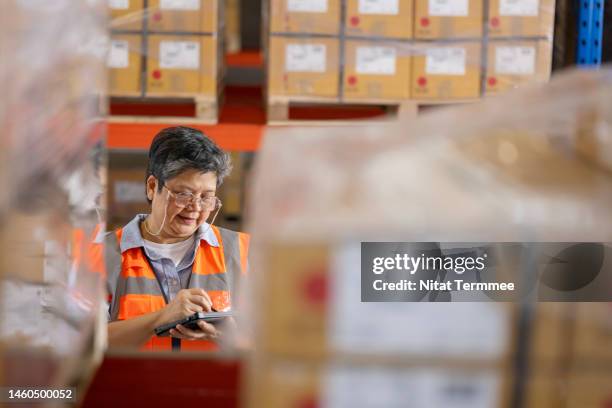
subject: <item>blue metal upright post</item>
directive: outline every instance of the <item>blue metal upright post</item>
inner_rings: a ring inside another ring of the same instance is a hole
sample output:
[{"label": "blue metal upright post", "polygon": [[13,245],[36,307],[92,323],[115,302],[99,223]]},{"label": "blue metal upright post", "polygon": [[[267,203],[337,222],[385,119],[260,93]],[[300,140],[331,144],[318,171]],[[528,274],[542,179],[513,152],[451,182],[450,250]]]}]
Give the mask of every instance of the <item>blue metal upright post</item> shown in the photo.
[{"label": "blue metal upright post", "polygon": [[582,66],[598,66],[601,64],[602,50],[604,10],[603,0],[579,0],[578,15],[578,36],[576,58],[577,65]]}]

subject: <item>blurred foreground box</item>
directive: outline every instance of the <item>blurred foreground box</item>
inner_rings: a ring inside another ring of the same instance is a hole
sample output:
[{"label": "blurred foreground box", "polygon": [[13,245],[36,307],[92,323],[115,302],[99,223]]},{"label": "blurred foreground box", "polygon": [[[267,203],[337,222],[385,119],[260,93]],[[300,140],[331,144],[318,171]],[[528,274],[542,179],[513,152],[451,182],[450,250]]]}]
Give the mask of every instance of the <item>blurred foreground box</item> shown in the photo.
[{"label": "blurred foreground box", "polygon": [[268,407],[273,408],[296,407],[388,407],[401,406],[460,408],[466,407],[477,408],[496,408],[509,407],[508,400],[511,384],[511,378],[501,371],[490,369],[476,369],[468,367],[443,368],[435,367],[389,365],[385,366],[337,362],[317,363],[287,360],[272,360],[258,363],[252,367],[260,373],[252,385],[248,407]]}]

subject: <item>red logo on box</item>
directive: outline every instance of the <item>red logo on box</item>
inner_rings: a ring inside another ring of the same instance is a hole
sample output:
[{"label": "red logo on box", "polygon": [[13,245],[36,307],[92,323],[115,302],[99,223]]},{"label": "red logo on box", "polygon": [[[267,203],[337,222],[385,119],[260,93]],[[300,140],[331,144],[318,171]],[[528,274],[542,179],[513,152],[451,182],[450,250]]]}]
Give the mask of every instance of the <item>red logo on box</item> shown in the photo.
[{"label": "red logo on box", "polygon": [[421,87],[425,87],[427,84],[427,78],[422,76],[417,79],[417,84]]},{"label": "red logo on box", "polygon": [[161,76],[161,71],[159,70],[154,70],[152,73],[153,78],[156,79],[160,79],[162,75]]}]

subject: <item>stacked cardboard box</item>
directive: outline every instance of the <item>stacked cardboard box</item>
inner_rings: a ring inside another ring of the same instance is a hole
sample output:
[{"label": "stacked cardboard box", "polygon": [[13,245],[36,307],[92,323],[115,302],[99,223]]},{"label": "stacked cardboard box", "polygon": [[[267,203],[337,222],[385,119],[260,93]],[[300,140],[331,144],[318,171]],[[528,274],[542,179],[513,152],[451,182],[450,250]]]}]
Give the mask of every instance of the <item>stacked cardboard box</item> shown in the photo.
[{"label": "stacked cardboard box", "polygon": [[548,80],[551,66],[551,50],[554,15],[554,0],[535,1],[531,0],[324,0],[310,1],[288,0],[269,0],[266,9],[269,29],[268,56],[268,92],[271,97],[284,97],[291,100],[368,101],[396,101],[404,99],[431,101],[476,100],[483,94],[495,94],[529,82]]},{"label": "stacked cardboard box", "polygon": [[413,4],[413,0],[379,0],[375,1],[349,0],[324,0],[310,1],[288,0],[270,0],[266,10],[270,35],[267,48],[268,62],[268,94],[272,97],[287,97],[294,99],[340,101],[395,101],[410,98],[410,64]]},{"label": "stacked cardboard box", "polygon": [[363,401],[376,401],[383,406],[394,406],[410,400],[417,406],[448,406],[505,407],[514,380],[510,363],[513,352],[513,309],[507,305],[492,303],[361,303],[359,275],[354,275],[361,262],[359,242],[343,244],[296,242],[292,244],[266,245],[255,267],[257,271],[265,271],[265,277],[256,284],[256,310],[267,311],[259,314],[256,321],[255,354],[251,367],[249,406],[283,407],[288,406],[370,406]]},{"label": "stacked cardboard box", "polygon": [[114,0],[109,2],[113,19],[111,26],[113,31],[108,62],[110,74],[110,96],[200,97],[216,101],[221,88],[221,80],[223,69],[222,18],[223,2],[216,0]]}]

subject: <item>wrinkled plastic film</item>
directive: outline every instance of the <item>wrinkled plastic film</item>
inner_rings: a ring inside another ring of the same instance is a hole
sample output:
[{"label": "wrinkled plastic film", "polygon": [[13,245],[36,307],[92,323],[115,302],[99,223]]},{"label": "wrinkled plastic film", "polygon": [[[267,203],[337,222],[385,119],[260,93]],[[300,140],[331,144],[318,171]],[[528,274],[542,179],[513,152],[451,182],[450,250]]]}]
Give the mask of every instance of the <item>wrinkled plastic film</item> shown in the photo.
[{"label": "wrinkled plastic film", "polygon": [[103,151],[105,132],[104,126],[106,82],[105,58],[107,41],[105,4],[101,1],[49,2],[30,0],[2,1],[0,14],[2,22],[0,76],[3,80],[3,97],[0,103],[0,123],[2,127],[0,177],[2,184],[0,207],[2,255],[1,272],[0,338],[5,366],[10,368],[2,374],[5,384],[43,386],[77,384],[73,374],[90,366],[102,350],[105,333],[99,326],[99,312],[104,298],[102,249],[94,243],[97,233],[104,230],[104,190],[105,156]]},{"label": "wrinkled plastic film", "polygon": [[[573,71],[557,75],[549,84],[532,85],[480,103],[425,113],[415,120],[401,119],[395,124],[363,124],[357,127],[269,128],[254,171],[255,179],[249,206],[253,247],[251,263],[253,279],[248,293],[250,332],[255,351],[250,367],[250,405],[282,406],[314,401],[323,406],[347,406],[369,400],[371,394],[389,406],[416,399],[420,406],[558,406],[562,404],[572,407],[602,404],[608,397],[610,354],[603,345],[609,340],[609,303],[420,303],[408,302],[370,303],[362,302],[361,241],[398,242],[398,252],[409,242],[490,242],[504,263],[500,273],[520,273],[512,253],[496,242],[604,242],[603,266],[608,265],[611,220],[608,209],[612,191],[607,150],[612,114],[608,103],[612,85],[612,73],[606,69],[595,72]],[[599,275],[601,287],[610,287],[612,282]],[[460,397],[450,391],[460,389],[467,391]]]}]

